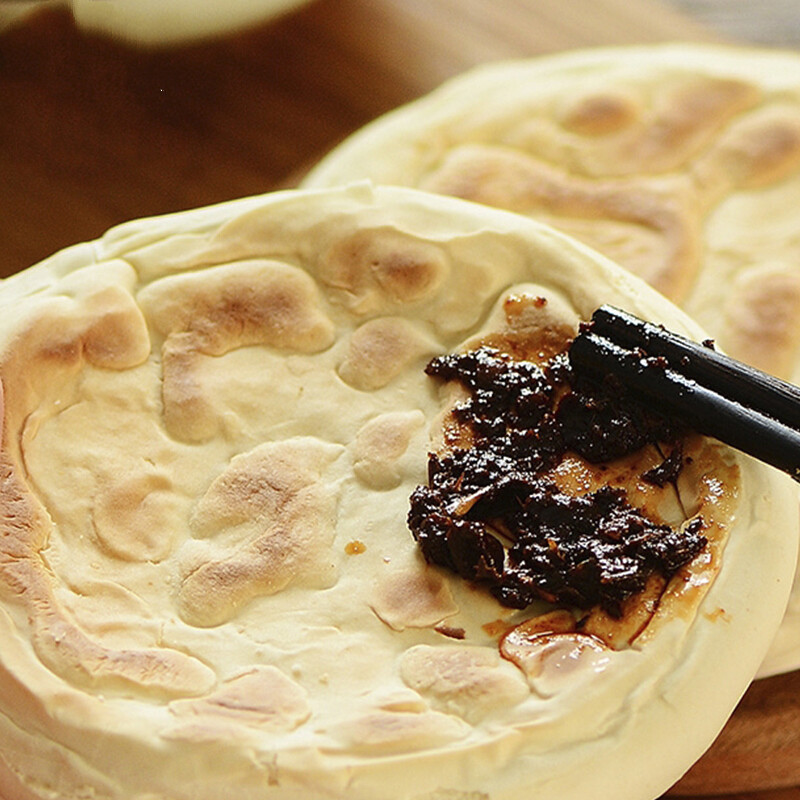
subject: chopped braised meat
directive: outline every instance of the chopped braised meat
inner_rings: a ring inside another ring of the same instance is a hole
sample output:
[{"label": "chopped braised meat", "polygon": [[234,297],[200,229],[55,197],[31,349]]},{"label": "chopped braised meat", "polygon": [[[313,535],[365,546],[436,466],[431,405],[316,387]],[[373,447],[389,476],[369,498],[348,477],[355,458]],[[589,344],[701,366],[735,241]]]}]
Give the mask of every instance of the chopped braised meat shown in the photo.
[{"label": "chopped braised meat", "polygon": [[576,378],[562,354],[542,365],[514,358],[494,348],[483,347],[470,352],[433,359],[425,371],[444,381],[458,381],[469,390],[469,397],[453,409],[453,420],[470,434],[463,442],[429,458],[428,485],[418,487],[412,495],[408,524],[427,561],[453,571],[465,579],[486,586],[500,602],[520,609],[537,600],[586,609],[597,606],[618,617],[625,599],[643,590],[651,574],[670,577],[705,547],[700,518],[678,530],[650,519],[630,504],[623,489],[606,487],[579,495],[564,494],[546,475],[570,450],[595,463],[608,462],[655,443],[670,442],[671,454],[642,478],[659,486],[676,480],[683,462],[679,428],[670,420],[638,405],[613,384],[595,384]]}]

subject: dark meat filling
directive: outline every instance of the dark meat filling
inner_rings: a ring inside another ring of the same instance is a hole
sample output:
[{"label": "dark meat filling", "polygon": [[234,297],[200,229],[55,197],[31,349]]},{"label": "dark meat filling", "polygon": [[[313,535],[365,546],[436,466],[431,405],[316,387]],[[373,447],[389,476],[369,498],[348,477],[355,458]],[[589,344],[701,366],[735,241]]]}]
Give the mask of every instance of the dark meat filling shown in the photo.
[{"label": "dark meat filling", "polygon": [[623,490],[606,487],[581,496],[566,495],[541,474],[557,465],[567,451],[574,451],[593,463],[601,463],[632,453],[650,443],[673,442],[672,453],[644,478],[660,485],[676,479],[683,461],[677,439],[681,432],[670,420],[639,406],[611,383],[595,384],[577,379],[562,353],[544,366],[516,359],[487,346],[472,352],[433,359],[425,372],[446,381],[460,381],[471,395],[453,411],[455,421],[469,432],[469,446],[456,447],[442,455],[430,455],[428,483],[412,493],[409,526],[427,561],[451,570],[466,579],[486,586],[502,604],[519,609],[537,600],[586,609],[596,606],[619,618],[624,600],[644,589],[649,577],[656,573],[667,579],[704,549],[701,519],[679,531],[651,520],[629,504]]}]

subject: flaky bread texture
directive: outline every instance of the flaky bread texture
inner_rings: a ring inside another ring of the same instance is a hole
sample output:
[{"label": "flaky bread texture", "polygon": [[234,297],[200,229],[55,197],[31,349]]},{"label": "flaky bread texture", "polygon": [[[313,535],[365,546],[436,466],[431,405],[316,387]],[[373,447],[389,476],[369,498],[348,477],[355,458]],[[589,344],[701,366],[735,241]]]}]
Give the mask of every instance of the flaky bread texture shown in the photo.
[{"label": "flaky bread texture", "polygon": [[410,492],[425,479],[426,458],[444,401],[422,369],[428,358],[503,327],[506,298],[537,298],[525,325],[575,327],[607,301],[693,336],[704,336],[697,325],[644,283],[568,237],[517,215],[408,189],[375,188],[365,183],[334,190],[287,192],[122,225],[95,242],[76,246],[0,284],[0,374],[3,408],[0,484],[0,780],[32,798],[158,800],[317,800],[515,800],[528,792],[543,800],[614,796],[622,800],[654,799],[672,784],[710,744],[751,679],[781,620],[796,558],[797,524],[791,480],[710,440],[703,445],[678,499],[688,514],[701,503],[714,544],[706,560],[676,576],[643,633],[619,649],[551,637],[546,645],[501,656],[497,630],[511,628],[532,613],[506,610],[481,591],[424,564],[405,522]]},{"label": "flaky bread texture", "polygon": [[[512,210],[549,223],[585,242],[640,276],[690,313],[715,339],[720,348],[738,358],[795,383],[800,382],[800,223],[794,209],[800,196],[800,55],[791,52],[702,44],[669,44],[579,51],[523,61],[482,66],[449,82],[432,94],[369,125],[334,150],[306,177],[305,186],[325,186],[365,178],[381,183],[418,187]],[[800,665],[800,580],[785,622],[760,672],[762,676],[793,669]]]}]

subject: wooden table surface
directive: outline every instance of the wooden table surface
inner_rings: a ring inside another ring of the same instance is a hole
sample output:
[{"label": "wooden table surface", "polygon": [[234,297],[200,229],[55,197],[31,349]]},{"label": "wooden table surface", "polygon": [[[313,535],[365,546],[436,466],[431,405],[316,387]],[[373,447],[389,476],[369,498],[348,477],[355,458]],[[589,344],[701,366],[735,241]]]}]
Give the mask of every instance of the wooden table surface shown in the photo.
[{"label": "wooden table surface", "polygon": [[[204,43],[149,51],[76,30],[68,12],[45,10],[22,25],[0,33],[0,277],[11,274],[72,243],[97,237],[110,226],[128,219],[192,207],[290,185],[325,151],[368,120],[437,86],[444,79],[478,63],[586,46],[653,42],[678,39],[711,40],[727,38],[724,11],[709,18],[710,0],[675,0],[675,6],[648,0],[315,0],[303,8],[251,30]],[[800,800],[800,787],[729,797],[725,800]],[[769,4],[745,1],[756,24],[768,14]],[[722,23],[714,30],[685,14],[695,9],[703,20]]]}]

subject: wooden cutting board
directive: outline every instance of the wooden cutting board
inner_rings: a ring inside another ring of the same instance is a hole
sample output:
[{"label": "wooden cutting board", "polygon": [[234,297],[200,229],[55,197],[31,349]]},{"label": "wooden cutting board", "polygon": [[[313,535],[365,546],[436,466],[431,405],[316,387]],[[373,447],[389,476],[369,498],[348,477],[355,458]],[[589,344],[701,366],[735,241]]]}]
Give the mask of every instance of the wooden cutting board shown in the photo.
[{"label": "wooden cutting board", "polygon": [[[248,32],[203,44],[148,51],[78,32],[65,12],[45,10],[22,26],[0,34],[0,276],[9,275],[70,244],[97,237],[111,225],[133,218],[203,205],[293,184],[306,168],[344,136],[381,113],[431,90],[445,79],[483,61],[533,55],[584,46],[653,42],[674,39],[713,40],[713,34],[654,0],[316,0],[300,10]],[[716,744],[679,787],[684,793],[728,792],[727,800],[800,800],[800,672],[755,683]],[[741,793],[757,789],[771,789],[755,796]]]},{"label": "wooden cutting board", "polygon": [[[719,794],[785,787],[796,787],[787,790],[758,796],[762,800],[800,800],[800,670],[791,673],[754,682],[740,703],[736,711],[715,743],[705,755],[673,790],[673,794]],[[738,795],[728,800],[743,800],[745,795]]]}]

